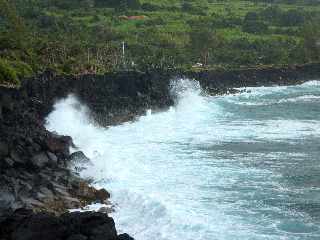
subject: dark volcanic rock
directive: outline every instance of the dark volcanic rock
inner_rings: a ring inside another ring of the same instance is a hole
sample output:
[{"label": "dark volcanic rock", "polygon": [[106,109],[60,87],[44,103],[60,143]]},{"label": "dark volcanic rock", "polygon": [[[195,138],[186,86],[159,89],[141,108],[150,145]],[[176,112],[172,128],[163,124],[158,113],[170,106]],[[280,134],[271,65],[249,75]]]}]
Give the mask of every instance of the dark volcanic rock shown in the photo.
[{"label": "dark volcanic rock", "polygon": [[63,239],[65,235],[66,227],[59,219],[51,215],[44,213],[39,213],[37,214],[31,214],[30,216],[26,216],[13,231],[11,235],[11,239],[18,240],[28,240],[41,239],[54,240]]},{"label": "dark volcanic rock", "polygon": [[9,147],[7,143],[3,141],[0,141],[0,157],[4,157],[8,155],[9,153]]},{"label": "dark volcanic rock", "polygon": [[21,207],[30,208],[37,211],[49,211],[57,214],[65,212],[67,208],[77,208],[93,202],[101,202],[105,200],[106,196],[100,197],[99,191],[89,186],[86,182],[75,175],[67,166],[67,159],[69,159],[69,148],[73,145],[71,137],[58,135],[50,132],[45,129],[43,124],[42,111],[48,108],[39,106],[49,101],[37,100],[32,96],[28,96],[25,89],[16,90],[10,89],[4,89],[0,87],[0,95],[6,95],[6,99],[10,99],[10,104],[6,103],[1,103],[3,107],[3,113],[0,122],[0,217]]},{"label": "dark volcanic rock", "polygon": [[64,224],[72,225],[68,229],[69,234],[71,235],[79,233],[85,236],[90,237],[90,239],[100,239],[111,240],[116,239],[117,235],[115,225],[113,219],[106,214],[95,212],[86,212],[82,213],[77,212],[69,214],[64,214],[62,217]]},{"label": "dark volcanic rock", "polygon": [[9,187],[5,186],[0,186],[0,218],[12,209],[15,204],[16,200],[15,196],[13,192]]},{"label": "dark volcanic rock", "polygon": [[94,240],[111,240],[126,239],[131,240],[130,236],[124,234],[117,236],[117,233],[113,219],[106,214],[93,212],[86,212],[82,213],[78,212],[64,214],[59,217],[46,213],[34,213],[25,209],[19,209],[4,220],[0,221],[1,226],[0,231],[0,239],[13,240],[33,240],[37,239],[58,240],[83,240],[87,239]]},{"label": "dark volcanic rock", "polygon": [[31,161],[34,166],[38,168],[42,168],[50,162],[50,160],[45,152],[42,152],[36,155],[31,158]]},{"label": "dark volcanic rock", "polygon": [[14,166],[14,162],[11,158],[7,157],[6,158],[5,156],[4,161],[9,167],[13,167]]},{"label": "dark volcanic rock", "polygon": [[51,134],[46,138],[45,143],[48,150],[54,153],[59,154],[64,156],[68,156],[69,154],[69,150],[70,146],[73,146],[72,138],[68,136],[61,136],[53,134]]},{"label": "dark volcanic rock", "polygon": [[51,164],[58,164],[58,158],[54,153],[47,151],[46,153],[48,157],[50,160]]},{"label": "dark volcanic rock", "polygon": [[66,239],[69,240],[86,240],[89,238],[81,234],[75,234],[70,236]]},{"label": "dark volcanic rock", "polygon": [[90,160],[82,151],[78,151],[73,153],[69,156],[69,160],[76,163],[86,163],[90,162]]},{"label": "dark volcanic rock", "polygon": [[310,63],[312,64],[301,65],[297,65],[281,67],[261,67],[233,70],[206,70],[194,72],[191,71],[182,73],[183,76],[198,80],[203,88],[220,89],[224,89],[246,87],[268,86],[277,85],[290,85],[299,84],[309,80],[316,79],[320,77],[320,63]]},{"label": "dark volcanic rock", "polygon": [[17,152],[17,151],[13,149],[12,151],[11,149],[10,155],[11,159],[16,163],[20,164],[24,164],[27,162],[19,155],[22,155]]},{"label": "dark volcanic rock", "polygon": [[110,193],[104,189],[99,189],[101,190],[97,190],[95,194],[95,198],[102,203],[106,200],[110,198]]},{"label": "dark volcanic rock", "polygon": [[110,193],[103,189],[98,190],[90,186],[85,182],[81,182],[73,189],[75,190],[72,195],[76,197],[86,204],[94,202],[105,203],[107,199],[111,198],[110,197]]},{"label": "dark volcanic rock", "polygon": [[129,235],[125,233],[123,234],[118,235],[117,240],[134,240],[134,238],[133,238]]}]

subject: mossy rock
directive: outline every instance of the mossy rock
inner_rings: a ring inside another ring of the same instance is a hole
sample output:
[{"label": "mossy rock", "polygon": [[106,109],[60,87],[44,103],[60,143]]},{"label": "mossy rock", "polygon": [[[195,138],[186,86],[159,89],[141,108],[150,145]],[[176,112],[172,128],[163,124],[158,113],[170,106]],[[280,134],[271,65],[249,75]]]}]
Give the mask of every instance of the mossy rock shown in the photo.
[{"label": "mossy rock", "polygon": [[1,59],[0,60],[0,85],[7,87],[14,87],[12,88],[20,87],[20,83],[21,84],[18,78],[16,71],[5,61]]}]

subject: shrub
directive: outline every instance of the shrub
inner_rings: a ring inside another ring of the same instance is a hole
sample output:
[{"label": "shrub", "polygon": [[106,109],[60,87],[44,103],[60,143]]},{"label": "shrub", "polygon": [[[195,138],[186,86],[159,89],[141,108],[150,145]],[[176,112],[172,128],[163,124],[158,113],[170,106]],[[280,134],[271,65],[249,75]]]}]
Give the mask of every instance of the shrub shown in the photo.
[{"label": "shrub", "polygon": [[143,3],[141,7],[143,9],[141,10],[148,11],[157,11],[161,10],[161,7],[160,6],[149,3]]},{"label": "shrub", "polygon": [[262,21],[244,21],[242,26],[242,30],[245,32],[250,33],[266,33],[268,30],[268,25]]},{"label": "shrub", "polygon": [[17,75],[14,69],[5,61],[1,59],[0,60],[0,84],[3,85],[8,85],[19,86],[20,84],[19,80],[18,79]]},{"label": "shrub", "polygon": [[203,1],[191,2],[184,1],[181,6],[181,8],[183,12],[187,12],[191,14],[198,15],[206,15],[206,11],[208,10],[207,2],[204,3]]},{"label": "shrub", "polygon": [[33,73],[33,71],[31,67],[27,64],[21,61],[14,61],[16,62],[12,62],[11,65],[15,71],[17,76],[17,77],[22,78],[27,77],[31,77]]},{"label": "shrub", "polygon": [[139,0],[95,0],[95,6],[100,7],[117,8],[117,9],[122,7],[124,7],[120,5],[124,5],[127,7],[125,8],[134,9],[140,9],[141,5]]}]

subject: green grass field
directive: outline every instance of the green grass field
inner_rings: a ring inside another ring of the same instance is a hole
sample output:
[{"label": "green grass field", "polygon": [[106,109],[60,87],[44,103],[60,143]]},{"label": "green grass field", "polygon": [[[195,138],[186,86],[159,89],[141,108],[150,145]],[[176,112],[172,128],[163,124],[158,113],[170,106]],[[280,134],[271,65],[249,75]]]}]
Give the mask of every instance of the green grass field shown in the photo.
[{"label": "green grass field", "polygon": [[[99,0],[100,5],[94,0],[69,1],[65,0],[29,0],[29,5],[21,0],[14,0],[15,5],[6,0],[0,0],[1,5],[9,4],[13,13],[17,15],[16,19],[10,15],[3,12],[0,18],[2,37],[0,41],[0,59],[9,62],[22,62],[31,66],[34,72],[42,71],[46,68],[51,68],[61,72],[70,73],[99,72],[112,71],[124,68],[136,68],[140,69],[155,68],[189,68],[196,63],[200,62],[207,67],[221,66],[228,67],[268,65],[300,64],[319,60],[320,51],[318,41],[320,35],[317,27],[320,22],[320,2],[316,0],[294,1],[266,1],[245,1],[231,0],[227,1],[201,0],[139,0],[132,0],[138,7],[129,7],[130,0],[121,0],[109,6],[109,1]],[[16,39],[19,46],[10,46],[8,39],[13,36],[21,36],[23,40]],[[129,20],[124,17],[143,16],[143,19]],[[125,58],[122,57],[122,42],[125,42]],[[13,27],[18,24],[23,25],[23,29]],[[18,35],[13,31],[22,31]]]}]

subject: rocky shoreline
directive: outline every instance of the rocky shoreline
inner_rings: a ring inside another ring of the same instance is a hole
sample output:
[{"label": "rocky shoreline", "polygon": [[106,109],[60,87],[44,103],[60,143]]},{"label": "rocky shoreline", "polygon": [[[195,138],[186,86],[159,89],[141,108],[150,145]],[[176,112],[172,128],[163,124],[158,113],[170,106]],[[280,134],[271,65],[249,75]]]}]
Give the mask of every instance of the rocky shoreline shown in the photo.
[{"label": "rocky shoreline", "polygon": [[108,203],[110,195],[105,189],[96,189],[90,186],[89,182],[80,178],[78,174],[70,169],[70,165],[79,160],[89,162],[82,152],[78,152],[71,154],[69,150],[73,143],[71,138],[67,136],[60,136],[45,129],[45,118],[52,110],[55,101],[67,96],[71,93],[76,95],[78,99],[89,107],[93,119],[100,125],[107,126],[133,120],[138,116],[144,114],[146,109],[160,110],[165,109],[174,104],[170,91],[170,80],[179,77],[196,78],[207,93],[215,95],[235,92],[234,87],[252,86],[287,85],[297,84],[320,77],[320,64],[312,64],[299,67],[292,67],[285,69],[267,69],[241,70],[229,72],[188,72],[184,73],[172,72],[152,72],[146,73],[134,72],[111,73],[104,75],[64,76],[57,76],[52,72],[46,72],[34,78],[24,80],[20,89],[0,87],[0,239],[112,239],[132,239],[128,234],[117,235],[113,219],[109,217],[107,213],[67,213],[67,209],[74,208],[80,208],[90,203]]},{"label": "rocky shoreline", "polygon": [[68,166],[78,159],[89,161],[81,152],[70,154],[69,149],[72,144],[72,138],[65,136],[60,136],[44,129],[44,119],[40,117],[39,103],[25,94],[24,90],[5,89],[1,87],[0,147],[0,239],[105,239],[132,239],[127,235],[117,235],[113,219],[108,217],[107,213],[67,213],[68,208],[79,208],[93,202],[108,203],[109,193],[104,189],[96,189],[90,186],[88,182],[82,179],[74,172]]},{"label": "rocky shoreline", "polygon": [[251,87],[280,85],[293,85],[300,84],[306,81],[319,79],[320,75],[320,63],[309,63],[311,64],[298,65],[294,65],[282,67],[261,67],[231,70],[219,70],[197,71],[190,71],[182,73],[181,75],[199,80],[201,84],[204,88],[223,89],[230,88]]},{"label": "rocky shoreline", "polygon": [[81,152],[70,153],[69,148],[74,146],[71,138],[67,136],[60,136],[45,129],[45,117],[52,111],[55,101],[66,96],[72,92],[91,109],[93,119],[105,126],[132,120],[138,115],[142,114],[146,108],[161,108],[171,105],[172,101],[169,94],[169,76],[158,77],[139,73],[124,73],[101,76],[90,75],[77,77],[56,76],[51,72],[46,72],[34,79],[26,79],[20,89],[0,87],[0,212],[0,239],[124,239],[132,239],[128,234],[118,235],[112,218],[108,217],[109,209],[105,209],[98,213],[67,213],[68,209],[80,208],[92,203],[103,203],[109,205],[110,194],[104,189],[96,189],[90,186],[86,180],[80,178],[78,174],[69,167],[79,162],[89,162],[90,160]]}]

